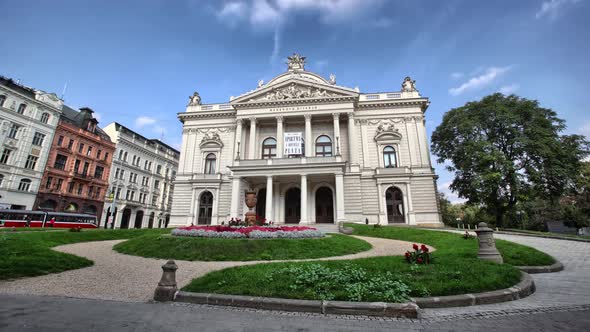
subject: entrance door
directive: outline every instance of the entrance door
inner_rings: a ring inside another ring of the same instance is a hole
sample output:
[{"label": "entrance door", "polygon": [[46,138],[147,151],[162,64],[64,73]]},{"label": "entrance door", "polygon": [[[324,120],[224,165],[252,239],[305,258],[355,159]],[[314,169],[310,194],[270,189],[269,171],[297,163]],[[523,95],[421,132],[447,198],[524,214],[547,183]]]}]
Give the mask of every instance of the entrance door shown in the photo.
[{"label": "entrance door", "polygon": [[258,217],[258,219],[262,219],[267,217],[265,216],[266,204],[266,190],[267,189],[263,188],[258,191],[257,195],[256,214]]},{"label": "entrance door", "polygon": [[291,188],[286,192],[285,203],[285,223],[299,223],[300,219],[301,203],[301,193],[299,188]]},{"label": "entrance door", "polygon": [[148,228],[153,228],[153,226],[155,214],[153,211],[150,215],[148,224]]},{"label": "entrance door", "polygon": [[199,203],[198,220],[198,224],[206,225],[207,224],[211,224],[212,214],[213,201],[213,197],[212,192],[206,191],[201,194]]},{"label": "entrance door", "polygon": [[316,223],[334,223],[333,208],[333,201],[332,190],[327,187],[320,187],[316,192],[315,202],[316,218]]},{"label": "entrance door", "polygon": [[131,210],[129,208],[125,208],[122,215],[121,223],[120,227],[121,229],[125,229],[129,228],[129,223],[131,214]]},{"label": "entrance door", "polygon": [[143,218],[144,214],[144,212],[140,210],[141,211],[137,211],[134,226],[134,228],[139,229],[142,227]]},{"label": "entrance door", "polygon": [[389,187],[386,192],[386,202],[388,223],[404,223],[404,215],[403,194],[399,188]]}]

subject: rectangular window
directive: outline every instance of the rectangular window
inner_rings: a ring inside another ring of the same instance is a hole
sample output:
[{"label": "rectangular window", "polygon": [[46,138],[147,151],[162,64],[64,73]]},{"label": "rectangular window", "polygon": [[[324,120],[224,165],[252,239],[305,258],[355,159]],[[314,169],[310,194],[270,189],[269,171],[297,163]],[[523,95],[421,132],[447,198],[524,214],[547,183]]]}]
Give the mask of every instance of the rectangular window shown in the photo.
[{"label": "rectangular window", "polygon": [[104,167],[100,166],[96,166],[94,176],[97,179],[102,179],[104,171]]},{"label": "rectangular window", "polygon": [[134,201],[135,191],[132,191],[131,193],[130,200],[133,201]]},{"label": "rectangular window", "polygon": [[57,144],[58,146],[62,146],[64,138],[64,136],[59,136],[58,139]]},{"label": "rectangular window", "polygon": [[70,182],[68,186],[68,192],[71,193],[73,192],[75,183],[74,182]]},{"label": "rectangular window", "polygon": [[115,194],[116,199],[119,199],[120,198],[121,188],[117,188],[116,195]]},{"label": "rectangular window", "polygon": [[46,135],[36,132],[34,135],[32,145],[42,146],[45,136]]},{"label": "rectangular window", "polygon": [[106,162],[107,160],[109,155],[108,151],[106,154],[105,152],[104,159]]},{"label": "rectangular window", "polygon": [[63,179],[58,179],[57,183],[55,187],[55,189],[60,190],[61,190],[63,183]]},{"label": "rectangular window", "polygon": [[51,187],[52,182],[53,178],[54,177],[49,176],[47,179],[46,186],[45,184],[46,189],[50,189]]},{"label": "rectangular window", "polygon": [[1,156],[0,157],[0,164],[7,164],[8,161],[12,150],[8,149],[5,148],[3,151]]},{"label": "rectangular window", "polygon": [[146,169],[147,171],[148,167],[148,162],[149,161],[145,160],[144,165],[144,169]]},{"label": "rectangular window", "polygon": [[129,200],[130,192],[130,190],[126,190],[125,199],[128,200]]},{"label": "rectangular window", "polygon": [[65,170],[65,168],[67,161],[67,156],[66,156],[58,154],[57,153],[56,158],[54,165],[54,168],[61,170]]},{"label": "rectangular window", "polygon": [[36,164],[38,159],[39,158],[31,155],[30,154],[27,158],[25,165],[25,168],[30,169],[35,169]]},{"label": "rectangular window", "polygon": [[124,178],[124,176],[125,170],[122,169],[120,173],[120,179],[123,180]]},{"label": "rectangular window", "polygon": [[74,171],[75,173],[79,173],[79,170],[80,160],[76,160],[75,163],[74,167]]},{"label": "rectangular window", "polygon": [[89,146],[86,154],[87,156],[91,156],[93,147],[91,146]]},{"label": "rectangular window", "polygon": [[82,173],[82,175],[86,176],[87,174],[88,176],[89,165],[89,164],[90,163],[86,162],[85,161]]},{"label": "rectangular window", "polygon": [[133,182],[133,173],[131,172],[129,176],[129,182]]},{"label": "rectangular window", "polygon": [[95,198],[99,199],[101,195],[101,188],[97,188],[95,196]]},{"label": "rectangular window", "polygon": [[77,193],[78,195],[82,195],[83,191],[83,186],[84,188],[83,184],[79,184]]},{"label": "rectangular window", "polygon": [[96,159],[100,159],[101,157],[102,150],[99,149],[97,152],[97,154]]},{"label": "rectangular window", "polygon": [[81,153],[83,152],[84,145],[83,143],[79,143],[78,148],[78,152]]},{"label": "rectangular window", "polygon": [[154,184],[154,188],[156,189],[160,189],[159,188],[160,181],[159,180],[155,180]]},{"label": "rectangular window", "polygon": [[120,169],[118,168],[117,167],[115,173],[114,178],[117,179],[119,178],[119,175]]},{"label": "rectangular window", "polygon": [[137,175],[139,174],[134,174],[134,176],[133,183],[137,183]]},{"label": "rectangular window", "polygon": [[68,145],[68,149],[71,150],[72,150],[74,142],[72,139],[70,139]]},{"label": "rectangular window", "polygon": [[89,186],[88,193],[88,197],[92,197],[94,192],[94,188],[93,186]]},{"label": "rectangular window", "polygon": [[151,204],[155,206],[156,204],[157,206],[157,196],[153,195],[152,198],[152,202]]},{"label": "rectangular window", "polygon": [[16,124],[12,124],[9,131],[8,137],[15,140],[18,133],[19,128],[20,130],[20,126]]},{"label": "rectangular window", "polygon": [[157,174],[161,174],[162,167],[161,165],[157,165],[156,172]]}]

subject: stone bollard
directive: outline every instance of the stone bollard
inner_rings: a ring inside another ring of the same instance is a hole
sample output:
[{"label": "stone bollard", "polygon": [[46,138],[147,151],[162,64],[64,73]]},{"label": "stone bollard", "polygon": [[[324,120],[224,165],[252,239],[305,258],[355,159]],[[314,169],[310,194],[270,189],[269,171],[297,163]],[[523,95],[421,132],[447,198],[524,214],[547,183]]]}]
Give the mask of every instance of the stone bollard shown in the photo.
[{"label": "stone bollard", "polygon": [[475,231],[477,233],[479,245],[478,258],[486,260],[490,260],[499,264],[503,264],[503,259],[501,255],[497,249],[496,250],[495,241],[493,235],[493,229],[487,227],[487,223],[481,222],[478,227]]},{"label": "stone bollard", "polygon": [[175,275],[178,268],[173,260],[169,260],[166,264],[162,265],[163,274],[154,294],[154,300],[163,302],[168,301],[172,301],[177,291],[177,285]]}]

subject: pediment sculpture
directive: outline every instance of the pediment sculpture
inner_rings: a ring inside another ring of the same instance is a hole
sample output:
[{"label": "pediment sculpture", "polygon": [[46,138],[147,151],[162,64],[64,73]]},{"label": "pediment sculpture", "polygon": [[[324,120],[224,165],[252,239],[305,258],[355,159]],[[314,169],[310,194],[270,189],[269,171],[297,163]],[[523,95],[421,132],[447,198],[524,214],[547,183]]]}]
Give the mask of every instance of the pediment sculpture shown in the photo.
[{"label": "pediment sculpture", "polygon": [[402,86],[402,92],[413,92],[418,91],[415,85],[416,81],[411,79],[409,76],[407,76],[402,83],[401,88]]},{"label": "pediment sculpture", "polygon": [[211,144],[211,143],[219,146],[223,146],[219,133],[215,132],[211,132],[213,133],[205,133],[201,141],[200,146],[206,145],[207,144]]},{"label": "pediment sculpture", "polygon": [[375,140],[391,139],[392,138],[397,139],[401,139],[401,134],[399,130],[400,129],[395,128],[393,122],[388,120],[386,120],[379,122],[379,124],[376,130]]},{"label": "pediment sculpture", "polygon": [[291,99],[313,98],[330,97],[337,97],[341,95],[333,93],[320,88],[318,88],[307,86],[303,86],[293,83],[286,87],[274,89],[268,92],[264,95],[256,98],[251,99],[250,101],[271,101]]},{"label": "pediment sculpture", "polygon": [[288,63],[287,61],[289,71],[304,70],[305,70],[305,61],[306,57],[304,57],[296,53],[292,54],[294,55],[288,57]]},{"label": "pediment sculpture", "polygon": [[195,91],[193,95],[189,97],[189,106],[192,106],[201,105],[201,98],[198,92]]}]

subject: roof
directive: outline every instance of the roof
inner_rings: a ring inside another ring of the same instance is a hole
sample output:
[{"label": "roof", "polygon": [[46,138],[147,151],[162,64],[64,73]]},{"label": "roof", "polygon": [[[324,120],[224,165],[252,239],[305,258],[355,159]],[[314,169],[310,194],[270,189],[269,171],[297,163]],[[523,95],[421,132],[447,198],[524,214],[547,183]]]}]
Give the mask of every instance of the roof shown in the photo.
[{"label": "roof", "polygon": [[62,108],[62,113],[60,119],[75,126],[86,130],[88,121],[93,119],[96,123],[95,130],[95,134],[99,135],[105,139],[108,139],[110,142],[110,138],[98,125],[98,120],[92,116],[93,111],[89,108],[82,108],[78,111],[64,104]]},{"label": "roof", "polygon": [[135,135],[148,142],[152,144],[158,144],[164,146],[169,149],[177,153],[177,155],[181,153],[176,149],[158,139],[149,139],[140,134],[136,132],[117,122],[112,122],[115,124],[117,132],[121,129]]},{"label": "roof", "polygon": [[15,82],[13,79],[5,77],[0,75],[0,85],[2,85],[6,87],[16,91],[29,97],[34,99],[35,97],[35,90],[31,88]]}]

